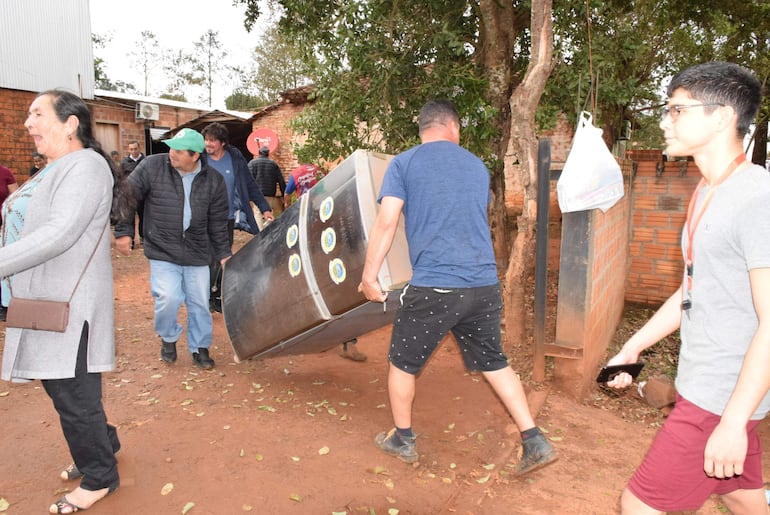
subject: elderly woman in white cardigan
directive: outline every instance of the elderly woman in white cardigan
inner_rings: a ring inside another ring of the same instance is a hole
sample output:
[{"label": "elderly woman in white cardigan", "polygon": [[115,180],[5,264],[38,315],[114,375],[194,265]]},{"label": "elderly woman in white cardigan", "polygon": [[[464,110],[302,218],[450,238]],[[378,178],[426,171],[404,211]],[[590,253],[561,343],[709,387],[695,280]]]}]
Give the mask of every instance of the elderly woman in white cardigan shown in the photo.
[{"label": "elderly woman in white cardigan", "polygon": [[71,297],[68,323],[63,332],[7,326],[1,378],[10,381],[41,380],[59,415],[63,432],[74,461],[63,473],[66,478],[82,477],[80,485],[48,508],[51,513],[70,513],[87,508],[120,486],[115,455],[120,446],[114,426],[108,425],[102,402],[101,373],[114,369],[113,285],[109,229],[111,211],[125,211],[130,199],[123,193],[121,177],[93,137],[90,113],[86,104],[74,94],[59,90],[43,92],[31,104],[25,125],[39,152],[49,157],[49,164],[9,196],[2,208],[3,225],[0,243],[0,276],[3,280],[3,305],[7,306],[11,298],[66,301]]}]

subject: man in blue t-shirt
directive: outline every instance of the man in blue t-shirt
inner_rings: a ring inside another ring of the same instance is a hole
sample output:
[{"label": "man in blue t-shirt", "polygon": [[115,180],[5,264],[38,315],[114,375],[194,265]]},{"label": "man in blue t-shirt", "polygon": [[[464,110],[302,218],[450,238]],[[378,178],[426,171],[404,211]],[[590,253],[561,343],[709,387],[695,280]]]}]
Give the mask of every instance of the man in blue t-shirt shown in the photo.
[{"label": "man in blue t-shirt", "polygon": [[549,464],[556,459],[555,451],[536,425],[530,412],[523,387],[502,350],[500,323],[502,302],[487,214],[489,198],[489,172],[482,161],[459,145],[460,121],[455,107],[447,100],[429,101],[421,110],[418,121],[421,144],[395,157],[387,169],[378,200],[381,205],[370,236],[360,289],[370,301],[384,302],[386,297],[376,277],[392,243],[400,215],[403,211],[413,277],[401,293],[390,345],[388,387],[395,428],[377,435],[374,442],[380,449],[407,462],[418,461],[411,412],[416,388],[416,377],[448,331],[452,332],[460,348],[466,368],[471,371],[481,371],[501,400],[521,431],[523,454],[515,472],[520,475]]}]

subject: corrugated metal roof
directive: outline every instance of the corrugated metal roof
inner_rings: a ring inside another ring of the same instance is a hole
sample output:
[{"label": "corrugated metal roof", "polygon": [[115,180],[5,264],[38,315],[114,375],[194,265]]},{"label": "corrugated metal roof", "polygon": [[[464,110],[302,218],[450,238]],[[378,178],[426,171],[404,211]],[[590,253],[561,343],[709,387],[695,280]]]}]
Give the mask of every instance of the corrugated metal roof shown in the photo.
[{"label": "corrugated metal roof", "polygon": [[[202,111],[216,111],[209,106],[201,104],[195,104],[156,97],[147,96],[131,93],[115,92],[101,89],[97,89],[94,94],[100,97],[141,102],[148,102],[167,106],[184,108]],[[251,112],[247,112],[228,110],[215,110],[218,112],[226,113],[234,117],[245,119],[249,118],[255,113]]]},{"label": "corrugated metal roof", "polygon": [[160,139],[165,139],[164,136],[170,130],[167,128],[160,128],[150,127],[149,129],[150,135],[152,140],[157,141],[162,140]]},{"label": "corrugated metal roof", "polygon": [[88,0],[0,0],[2,11],[0,18],[0,88],[4,88],[38,92],[54,88],[65,88],[85,98],[92,98],[94,87],[93,60],[89,6]]}]

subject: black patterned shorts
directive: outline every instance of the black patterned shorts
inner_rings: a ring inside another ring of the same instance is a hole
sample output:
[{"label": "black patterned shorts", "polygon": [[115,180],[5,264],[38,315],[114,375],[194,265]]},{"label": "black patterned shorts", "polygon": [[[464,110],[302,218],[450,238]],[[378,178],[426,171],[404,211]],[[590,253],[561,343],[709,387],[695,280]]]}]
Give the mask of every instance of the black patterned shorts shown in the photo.
[{"label": "black patterned shorts", "polygon": [[406,286],[399,297],[400,304],[395,318],[388,358],[393,365],[410,374],[419,373],[444,336],[451,330],[459,346],[466,368],[470,371],[495,371],[508,366],[507,358],[502,349],[500,325],[502,306],[500,284],[490,286],[467,288],[442,288]]}]

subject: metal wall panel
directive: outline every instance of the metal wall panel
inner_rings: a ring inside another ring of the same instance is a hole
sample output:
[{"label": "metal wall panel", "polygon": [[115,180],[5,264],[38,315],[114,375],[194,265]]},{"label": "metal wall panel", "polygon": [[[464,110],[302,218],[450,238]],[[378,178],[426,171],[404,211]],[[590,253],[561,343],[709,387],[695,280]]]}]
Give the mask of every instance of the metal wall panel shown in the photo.
[{"label": "metal wall panel", "polygon": [[38,92],[54,88],[65,88],[85,98],[93,98],[94,81],[89,0],[0,0],[0,88],[4,88]]}]

